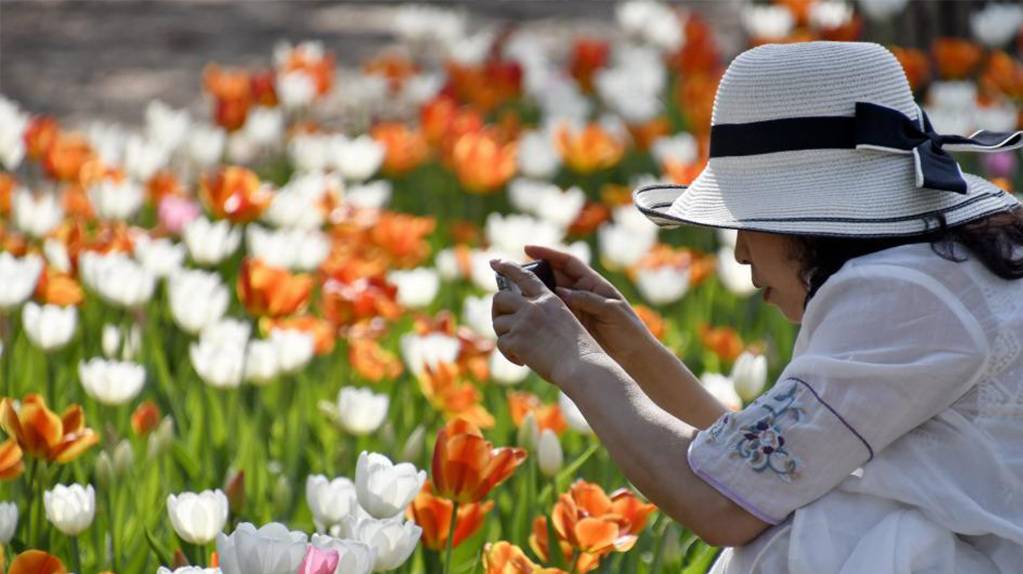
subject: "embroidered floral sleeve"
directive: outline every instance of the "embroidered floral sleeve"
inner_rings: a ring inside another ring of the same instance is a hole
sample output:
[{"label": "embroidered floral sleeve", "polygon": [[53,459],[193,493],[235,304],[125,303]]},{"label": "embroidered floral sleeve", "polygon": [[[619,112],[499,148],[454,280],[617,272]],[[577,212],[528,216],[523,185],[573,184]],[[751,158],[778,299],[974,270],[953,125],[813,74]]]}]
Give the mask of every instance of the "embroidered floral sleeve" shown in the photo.
[{"label": "embroidered floral sleeve", "polygon": [[738,412],[726,413],[692,440],[686,456],[693,471],[712,486],[763,521],[776,525],[786,519],[793,511],[832,490],[860,466],[867,472],[875,454],[916,426],[941,412],[973,385],[986,356],[986,341],[977,336],[977,329],[924,279],[890,270],[845,270],[829,279],[808,307],[792,359],[771,389]]}]

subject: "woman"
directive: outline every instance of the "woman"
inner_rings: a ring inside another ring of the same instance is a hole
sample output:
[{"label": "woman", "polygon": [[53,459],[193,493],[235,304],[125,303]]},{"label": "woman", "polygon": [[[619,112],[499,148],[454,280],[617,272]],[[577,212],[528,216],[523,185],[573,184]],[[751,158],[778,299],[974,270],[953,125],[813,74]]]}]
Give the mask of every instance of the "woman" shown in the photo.
[{"label": "woman", "polygon": [[712,572],[934,572],[1015,572],[1023,562],[1023,332],[1023,224],[1020,201],[980,177],[963,173],[946,150],[987,151],[1020,147],[1021,134],[976,133],[971,138],[936,135],[914,100],[900,64],[884,47],[869,43],[815,42],[762,46],[739,55],[724,74],[715,99],[708,165],[690,186],[652,185],[634,191],[636,207],[660,226],[697,225],[738,230],[735,259],[752,267],[753,282],[800,329],[790,361],[770,390],[739,412],[729,412],[701,386],[696,377],[645,329],[621,294],[596,272],[564,252],[529,245],[526,255],[549,260],[557,272],[557,294],[515,264],[494,260],[492,267],[515,282],[521,292],[500,291],[493,300],[493,320],[500,351],[560,387],[578,406],[627,478],[662,510],[712,544],[727,547]]}]

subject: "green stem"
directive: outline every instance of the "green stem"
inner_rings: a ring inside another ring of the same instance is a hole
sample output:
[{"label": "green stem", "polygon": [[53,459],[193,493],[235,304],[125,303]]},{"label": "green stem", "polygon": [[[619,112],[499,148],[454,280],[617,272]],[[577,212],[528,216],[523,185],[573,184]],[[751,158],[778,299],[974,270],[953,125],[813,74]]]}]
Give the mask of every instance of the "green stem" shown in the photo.
[{"label": "green stem", "polygon": [[116,527],[116,521],[113,512],[113,506],[112,499],[113,495],[112,486],[107,488],[104,496],[108,521],[108,526],[111,539],[111,565],[114,572],[120,572],[121,570],[118,561]]},{"label": "green stem", "polygon": [[456,500],[453,505],[446,547],[444,569],[444,574],[449,574],[451,568],[453,541],[458,516],[457,515],[460,503]]},{"label": "green stem", "polygon": [[79,537],[75,536],[70,537],[71,545],[71,549],[73,562],[75,566],[75,571],[78,573],[83,573],[84,571],[82,568],[81,559],[81,555],[78,542],[78,538]]}]

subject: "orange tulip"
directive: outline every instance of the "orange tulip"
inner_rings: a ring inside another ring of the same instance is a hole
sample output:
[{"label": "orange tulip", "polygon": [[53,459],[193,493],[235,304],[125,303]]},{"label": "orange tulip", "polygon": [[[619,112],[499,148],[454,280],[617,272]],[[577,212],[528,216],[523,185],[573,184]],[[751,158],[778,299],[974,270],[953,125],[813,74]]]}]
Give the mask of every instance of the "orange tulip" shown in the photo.
[{"label": "orange tulip", "polygon": [[248,111],[252,103],[252,84],[249,74],[245,70],[222,69],[215,64],[208,64],[203,71],[203,84],[206,90],[213,96],[214,108],[213,114],[216,122],[226,130],[233,131],[244,125]]},{"label": "orange tulip", "polygon": [[916,49],[893,46],[891,50],[902,66],[912,90],[917,91],[930,80],[930,64],[927,55],[923,52]]},{"label": "orange tulip", "polygon": [[369,237],[373,244],[384,250],[395,266],[403,268],[413,267],[420,264],[429,254],[430,247],[426,237],[436,229],[436,220],[432,217],[421,217],[403,213],[385,212],[380,215],[375,224],[370,230]]},{"label": "orange tulip", "polygon": [[65,463],[75,459],[90,447],[99,442],[99,435],[89,428],[85,427],[84,414],[79,405],[73,405],[67,408],[60,417],[48,409],[42,396],[33,393],[26,396],[22,403],[19,411],[15,411],[12,398],[3,398],[0,402],[0,428],[17,441],[22,450],[33,456],[61,463]]},{"label": "orange tulip", "polygon": [[268,265],[257,259],[248,257],[243,260],[237,283],[237,294],[247,311],[254,316],[267,316],[275,318],[294,314],[304,308],[308,302],[313,286],[313,278],[306,274],[292,274],[285,269]]},{"label": "orange tulip", "polygon": [[363,65],[363,72],[368,75],[380,76],[388,80],[389,88],[392,93],[398,92],[406,79],[414,75],[418,70],[418,66],[404,54],[384,52],[372,58]]},{"label": "orange tulip", "polygon": [[572,236],[579,237],[589,236],[593,233],[605,222],[611,218],[611,213],[609,208],[601,203],[588,200],[568,229],[568,234]]},{"label": "orange tulip", "polygon": [[527,456],[525,450],[517,447],[504,447],[494,448],[490,442],[485,440],[479,428],[465,419],[456,418],[445,425],[437,434],[432,461],[432,478],[440,496],[446,497],[461,503],[476,502],[485,497],[491,489],[508,478]]},{"label": "orange tulip", "polygon": [[296,330],[306,332],[313,336],[314,342],[314,354],[319,355],[325,355],[333,351],[335,344],[335,336],[336,330],[331,323],[321,318],[310,315],[301,315],[274,319],[269,317],[263,317],[260,321],[260,329],[264,334],[268,334],[275,328]]},{"label": "orange tulip", "polygon": [[161,418],[161,413],[159,408],[152,400],[146,400],[138,405],[131,415],[131,425],[133,430],[137,436],[144,437],[154,430],[159,425]]},{"label": "orange tulip", "polygon": [[698,326],[698,332],[702,345],[709,349],[723,361],[728,362],[734,361],[743,351],[743,343],[741,338],[737,331],[727,326],[717,327],[711,327],[704,323]]},{"label": "orange tulip", "polygon": [[636,313],[644,324],[656,338],[662,340],[666,332],[666,327],[664,318],[654,310],[647,306],[638,304],[633,306]]},{"label": "orange tulip", "polygon": [[491,58],[479,65],[465,65],[449,60],[446,65],[446,69],[452,91],[459,99],[468,103],[485,113],[489,113],[503,103],[518,96],[521,92],[522,68],[515,62]]},{"label": "orange tulip", "polygon": [[948,37],[935,39],[930,50],[936,62],[939,73],[943,79],[965,79],[980,62],[983,56],[983,49],[975,43],[965,39]]},{"label": "orange tulip", "polygon": [[569,62],[569,72],[576,80],[582,90],[586,92],[593,92],[593,80],[597,71],[607,65],[610,52],[610,44],[605,40],[586,38],[580,38],[575,40]]},{"label": "orange tulip", "polygon": [[44,169],[49,176],[59,181],[66,182],[77,181],[83,166],[94,158],[95,154],[86,137],[78,133],[58,133],[56,138],[46,151],[42,159]]},{"label": "orange tulip", "polygon": [[239,166],[225,166],[214,173],[203,176],[200,183],[200,197],[217,218],[227,219],[236,223],[244,223],[256,220],[269,205],[272,199],[272,193],[260,183],[258,176],[250,170]]},{"label": "orange tulip", "polygon": [[626,125],[628,130],[637,149],[642,150],[648,150],[654,141],[671,133],[671,125],[666,117],[659,117],[650,120],[644,123],[630,123]]},{"label": "orange tulip", "polygon": [[491,129],[463,134],[456,142],[452,154],[452,159],[455,173],[461,183],[468,191],[478,194],[490,193],[502,187],[515,175],[517,168],[517,142],[502,143]]},{"label": "orange tulip", "polygon": [[484,547],[484,574],[564,574],[563,570],[552,568],[543,568],[531,561],[519,547],[506,541],[499,541],[495,543],[487,543]]},{"label": "orange tulip", "polygon": [[31,118],[25,130],[24,137],[27,155],[30,159],[41,160],[56,140],[60,131],[58,123],[55,118],[44,116],[37,116]]},{"label": "orange tulip", "polygon": [[371,129],[371,136],[384,146],[386,150],[382,170],[386,175],[399,175],[407,172],[417,167],[426,160],[429,150],[426,139],[420,131],[411,129],[403,123],[393,122],[381,122]]},{"label": "orange tulip", "polygon": [[531,393],[511,391],[507,396],[510,413],[515,426],[521,426],[526,414],[533,413],[539,429],[544,430],[550,430],[560,435],[568,427],[560,408],[557,404],[543,404],[537,396]]},{"label": "orange tulip", "polygon": [[441,150],[443,155],[446,159],[456,140],[462,135],[482,130],[485,122],[481,114],[476,110],[467,106],[462,106],[452,97],[445,95],[440,95],[422,106],[420,113],[420,123],[426,140],[433,146]]},{"label": "orange tulip", "polygon": [[184,189],[180,180],[170,170],[160,170],[150,178],[146,185],[147,199],[156,206],[165,198],[172,196],[180,196],[184,195]]},{"label": "orange tulip", "polygon": [[362,319],[381,317],[387,320],[393,320],[401,316],[402,308],[396,301],[397,288],[380,275],[348,282],[328,278],[322,288],[322,305],[325,317],[335,326],[350,325]]},{"label": "orange tulip", "polygon": [[[423,528],[422,539],[426,547],[435,550],[446,549],[454,504],[451,500],[433,495],[432,482],[426,481],[408,509],[407,517]],[[493,501],[459,504],[452,545],[454,549],[478,531],[483,524],[487,513],[495,506]]]},{"label": "orange tulip", "polygon": [[721,74],[715,71],[711,73],[699,73],[684,77],[678,82],[676,92],[676,99],[679,106],[685,112],[688,130],[698,137],[709,133],[714,100]]},{"label": "orange tulip", "polygon": [[334,75],[334,55],[318,53],[305,44],[300,44],[290,49],[280,69],[281,72],[302,72],[309,76],[316,87],[317,94],[321,96],[329,92],[333,85]]},{"label": "orange tulip", "polygon": [[481,403],[482,397],[478,389],[464,378],[458,365],[449,363],[441,363],[434,367],[426,366],[425,371],[417,377],[422,392],[432,406],[440,411],[449,419],[461,418],[480,428],[490,428],[497,422]]},{"label": "orange tulip", "polygon": [[16,440],[12,437],[0,444],[0,480],[12,480],[21,475],[24,469],[23,460],[23,453]]},{"label": "orange tulip", "polygon": [[384,349],[375,340],[363,338],[356,338],[349,341],[349,362],[360,376],[374,383],[387,379],[392,380],[400,376],[403,371],[403,366],[399,358],[393,353]]},{"label": "orange tulip", "polygon": [[982,87],[986,93],[999,93],[1009,98],[1018,100],[1023,99],[1023,63],[1001,50],[994,50],[989,54],[985,68],[980,81]]},{"label": "orange tulip", "polygon": [[64,273],[51,266],[47,266],[42,274],[41,272],[34,296],[42,303],[62,306],[79,305],[84,301],[84,292],[80,284],[70,274]]},{"label": "orange tulip", "polygon": [[28,550],[18,555],[11,564],[8,574],[66,574],[67,572],[62,562],[57,557],[40,550]]},{"label": "orange tulip", "polygon": [[690,13],[685,20],[684,29],[685,42],[679,51],[671,56],[670,66],[680,71],[682,77],[700,74],[710,74],[720,67],[720,59],[715,40],[714,31],[708,23],[694,11]]},{"label": "orange tulip", "polygon": [[7,173],[0,173],[0,214],[5,216],[10,214],[13,191],[17,186],[17,182],[14,177]]},{"label": "orange tulip", "polygon": [[579,173],[586,174],[612,167],[618,163],[624,155],[625,145],[620,139],[609,133],[598,124],[590,123],[579,132],[574,131],[564,122],[556,131],[556,144],[564,161],[570,168]]}]

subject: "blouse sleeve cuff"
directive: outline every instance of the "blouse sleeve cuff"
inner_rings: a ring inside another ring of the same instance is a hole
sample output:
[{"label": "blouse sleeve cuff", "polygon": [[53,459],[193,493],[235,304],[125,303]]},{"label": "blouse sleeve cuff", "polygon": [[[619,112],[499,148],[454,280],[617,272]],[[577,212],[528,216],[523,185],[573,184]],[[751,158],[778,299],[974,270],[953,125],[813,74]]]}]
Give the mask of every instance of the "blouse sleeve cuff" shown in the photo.
[{"label": "blouse sleeve cuff", "polygon": [[710,427],[698,433],[688,447],[687,460],[694,473],[722,494],[761,520],[773,525],[781,523],[797,508],[811,502],[831,489],[855,469],[870,459],[873,453],[861,435],[824,402],[808,383],[795,378],[784,380],[741,411],[725,413]]}]

